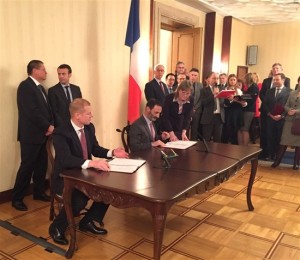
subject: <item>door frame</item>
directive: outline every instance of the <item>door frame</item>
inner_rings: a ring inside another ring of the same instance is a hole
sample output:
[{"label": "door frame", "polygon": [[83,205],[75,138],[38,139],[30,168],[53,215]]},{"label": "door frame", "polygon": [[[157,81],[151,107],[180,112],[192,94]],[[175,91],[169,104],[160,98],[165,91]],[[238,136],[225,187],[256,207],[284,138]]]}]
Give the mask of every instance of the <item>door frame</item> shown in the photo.
[{"label": "door frame", "polygon": [[[199,27],[199,18],[195,15],[175,8],[170,6],[165,5],[161,3],[154,1],[153,10],[152,9],[153,19],[153,26],[151,26],[153,31],[149,33],[152,34],[153,37],[152,42],[154,43],[149,45],[154,47],[150,52],[152,54],[150,58],[150,62],[151,70],[153,69],[153,66],[159,62],[160,52],[159,44],[160,40],[160,35],[161,23],[164,17],[166,17],[173,20],[187,25],[191,27]],[[200,61],[201,66],[203,61]],[[202,50],[199,51],[202,53]]]}]

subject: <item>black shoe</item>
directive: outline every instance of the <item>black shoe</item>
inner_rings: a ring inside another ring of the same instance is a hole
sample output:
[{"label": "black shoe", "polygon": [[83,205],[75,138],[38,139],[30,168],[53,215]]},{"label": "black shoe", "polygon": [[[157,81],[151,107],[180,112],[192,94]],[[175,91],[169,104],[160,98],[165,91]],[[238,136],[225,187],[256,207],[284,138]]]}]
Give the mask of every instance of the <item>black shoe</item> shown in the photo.
[{"label": "black shoe", "polygon": [[83,224],[79,223],[79,230],[85,232],[90,232],[97,235],[103,235],[107,234],[107,230],[97,227],[91,220],[91,222]]},{"label": "black shoe", "polygon": [[50,196],[46,195],[48,194],[43,193],[42,194],[36,195],[33,196],[34,201],[35,200],[38,200],[46,202],[50,202]]},{"label": "black shoe", "polygon": [[67,245],[68,243],[68,241],[62,233],[61,235],[61,233],[57,228],[52,225],[54,224],[51,224],[49,228],[49,234],[54,242],[61,245]]},{"label": "black shoe", "polygon": [[24,201],[19,200],[21,201],[12,201],[12,206],[17,210],[22,211],[26,211],[28,210],[27,206],[22,202]]},{"label": "black shoe", "polygon": [[275,161],[271,166],[273,168],[277,168],[275,167],[279,166],[280,162]]}]

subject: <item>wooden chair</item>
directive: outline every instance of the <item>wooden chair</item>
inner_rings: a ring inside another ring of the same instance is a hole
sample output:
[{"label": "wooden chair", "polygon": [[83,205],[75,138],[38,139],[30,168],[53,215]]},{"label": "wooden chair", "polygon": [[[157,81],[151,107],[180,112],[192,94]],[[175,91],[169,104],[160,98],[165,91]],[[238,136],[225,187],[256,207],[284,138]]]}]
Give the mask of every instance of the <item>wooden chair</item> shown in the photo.
[{"label": "wooden chair", "polygon": [[55,212],[55,202],[57,202],[58,207],[59,211],[63,206],[63,200],[62,196],[59,195],[54,192],[53,182],[54,164],[55,152],[54,154],[53,141],[52,136],[49,136],[47,142],[46,147],[48,154],[48,158],[51,166],[50,177],[49,175],[50,191],[50,209],[49,220],[52,221],[56,215]]},{"label": "wooden chair", "polygon": [[117,129],[116,130],[116,131],[121,133],[121,140],[124,148],[127,153],[131,152],[130,151],[130,147],[129,144],[130,138],[129,133],[130,129],[130,125],[129,124],[125,126],[121,129],[123,130]]}]

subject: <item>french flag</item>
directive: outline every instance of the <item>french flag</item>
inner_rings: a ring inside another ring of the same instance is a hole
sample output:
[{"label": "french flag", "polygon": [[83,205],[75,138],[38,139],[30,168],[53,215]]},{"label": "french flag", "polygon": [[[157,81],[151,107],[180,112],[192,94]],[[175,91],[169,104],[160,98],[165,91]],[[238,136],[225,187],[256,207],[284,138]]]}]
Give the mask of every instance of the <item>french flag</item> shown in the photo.
[{"label": "french flag", "polygon": [[130,66],[129,79],[128,104],[128,122],[131,123],[137,119],[140,115],[141,91],[139,84],[138,85],[139,73],[138,57],[139,51],[140,26],[139,11],[139,0],[131,0],[130,12],[129,15],[126,36],[125,45],[131,48]]}]

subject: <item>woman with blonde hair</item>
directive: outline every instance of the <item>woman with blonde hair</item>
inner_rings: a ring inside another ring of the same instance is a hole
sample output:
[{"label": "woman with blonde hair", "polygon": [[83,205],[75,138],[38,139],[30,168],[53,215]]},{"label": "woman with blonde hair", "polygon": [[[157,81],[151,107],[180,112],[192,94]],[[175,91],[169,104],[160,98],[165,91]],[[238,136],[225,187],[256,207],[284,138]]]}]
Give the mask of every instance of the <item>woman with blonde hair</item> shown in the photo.
[{"label": "woman with blonde hair", "polygon": [[170,135],[170,141],[183,140],[189,140],[187,136],[187,132],[190,126],[193,110],[193,105],[194,103],[192,95],[191,97],[192,89],[192,83],[188,80],[184,80],[177,88],[175,92],[166,96],[162,111],[162,131],[167,131]]},{"label": "woman with blonde hair", "polygon": [[[255,112],[254,117],[251,124],[249,132],[252,143],[255,144],[257,138],[259,138],[260,134],[260,111],[261,101],[259,97],[259,95],[256,100],[255,108]],[[252,73],[253,81],[253,82],[257,84],[259,92],[260,92],[262,85],[262,84],[260,81],[259,74],[255,72]]]},{"label": "woman with blonde hair", "polygon": [[248,145],[249,141],[249,131],[252,120],[254,116],[255,110],[256,99],[257,99],[259,93],[257,84],[253,81],[253,77],[252,73],[247,73],[244,78],[245,85],[247,90],[243,93],[249,96],[249,99],[247,99],[247,104],[243,109],[243,117],[244,125],[239,129],[238,134],[238,143],[242,145]]}]

